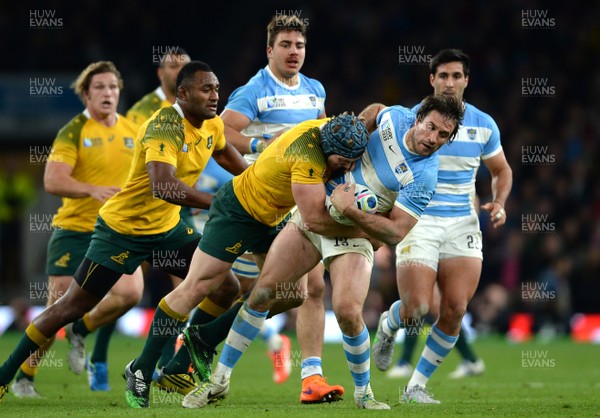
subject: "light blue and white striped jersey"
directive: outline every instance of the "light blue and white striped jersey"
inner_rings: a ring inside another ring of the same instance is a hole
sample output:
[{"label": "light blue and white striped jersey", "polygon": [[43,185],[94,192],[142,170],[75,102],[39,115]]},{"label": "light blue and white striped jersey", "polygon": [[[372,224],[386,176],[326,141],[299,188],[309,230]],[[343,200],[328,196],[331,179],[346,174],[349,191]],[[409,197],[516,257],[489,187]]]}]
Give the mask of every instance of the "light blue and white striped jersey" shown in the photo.
[{"label": "light blue and white striped jersey", "polygon": [[[225,110],[234,110],[248,117],[251,121],[250,125],[240,132],[245,136],[268,139],[275,133],[283,129],[288,129],[304,121],[317,118],[325,109],[325,91],[323,86],[319,81],[307,77],[299,72],[299,83],[294,86],[287,85],[276,78],[268,66],[262,69],[243,86],[236,89],[229,97]],[[259,153],[245,156],[249,162],[255,161]]]},{"label": "light blue and white striped jersey", "polygon": [[[436,192],[424,213],[428,215],[446,217],[465,216],[475,213],[474,204],[476,175],[482,160],[495,156],[502,150],[499,130],[492,117],[473,106],[465,102],[465,114],[457,135],[452,143],[442,146],[438,152],[440,156],[440,164]],[[416,112],[420,105],[416,105],[412,110]]]},{"label": "light blue and white striped jersey", "polygon": [[389,212],[395,205],[417,219],[422,215],[433,195],[436,187],[439,159],[437,153],[427,156],[421,156],[408,150],[406,142],[406,135],[409,129],[414,125],[415,115],[410,109],[400,106],[392,106],[381,111],[377,117],[377,129],[371,134],[367,148],[353,170],[343,178],[332,180],[326,186],[328,195],[339,182],[349,181],[368,186],[378,197],[378,212]]}]

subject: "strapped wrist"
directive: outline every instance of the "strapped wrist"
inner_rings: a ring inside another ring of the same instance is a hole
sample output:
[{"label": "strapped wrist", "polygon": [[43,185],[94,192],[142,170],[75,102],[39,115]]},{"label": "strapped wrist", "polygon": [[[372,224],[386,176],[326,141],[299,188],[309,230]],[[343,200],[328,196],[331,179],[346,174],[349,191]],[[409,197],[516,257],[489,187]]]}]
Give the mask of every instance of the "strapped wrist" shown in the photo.
[{"label": "strapped wrist", "polygon": [[255,153],[257,152],[257,148],[260,141],[259,139],[255,138],[250,138],[249,143],[249,147],[250,153]]},{"label": "strapped wrist", "polygon": [[258,153],[262,153],[266,148],[267,146],[267,142],[263,140],[259,140],[259,141],[256,148]]}]

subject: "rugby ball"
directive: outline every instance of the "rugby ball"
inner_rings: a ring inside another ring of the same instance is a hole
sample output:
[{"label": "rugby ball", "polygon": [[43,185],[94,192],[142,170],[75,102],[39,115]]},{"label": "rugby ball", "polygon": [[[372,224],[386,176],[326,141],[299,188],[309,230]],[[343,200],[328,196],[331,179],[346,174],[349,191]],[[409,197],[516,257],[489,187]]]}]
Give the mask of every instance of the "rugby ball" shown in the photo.
[{"label": "rugby ball", "polygon": [[[355,206],[363,212],[373,214],[377,212],[378,198],[367,186],[356,184],[355,189]],[[344,225],[354,225],[353,221],[345,216],[340,212],[331,204],[329,204],[329,215],[337,222]]]}]

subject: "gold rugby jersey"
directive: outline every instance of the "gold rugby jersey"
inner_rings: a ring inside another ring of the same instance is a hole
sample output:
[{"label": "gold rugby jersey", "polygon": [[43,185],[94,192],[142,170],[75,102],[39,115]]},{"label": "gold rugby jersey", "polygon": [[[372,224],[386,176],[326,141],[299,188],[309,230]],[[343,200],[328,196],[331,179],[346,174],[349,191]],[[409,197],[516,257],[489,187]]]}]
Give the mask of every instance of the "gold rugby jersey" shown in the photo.
[{"label": "gold rugby jersey", "polygon": [[159,87],[152,92],[148,93],[132,106],[126,113],[126,117],[135,124],[136,128],[138,128],[159,109],[171,106],[172,104],[167,99],[162,87]]},{"label": "gold rugby jersey", "polygon": [[176,167],[175,176],[190,187],[194,186],[214,151],[222,150],[226,145],[223,120],[218,116],[205,121],[200,129],[195,128],[184,116],[180,106],[176,104],[159,110],[141,126],[138,135],[130,174],[124,188],[106,203],[100,211],[100,215],[109,227],[118,232],[127,235],[149,235],[167,232],[176,226],[179,221],[180,206],[162,200],[167,197],[181,196],[182,191],[172,189],[166,184],[159,184],[157,189],[151,190],[150,180],[145,165],[152,161],[168,163]]},{"label": "gold rugby jersey", "polygon": [[324,183],[328,178],[329,174],[321,145],[320,126],[328,122],[331,118],[304,121],[283,134],[262,152],[255,163],[233,179],[233,186],[236,196],[246,211],[257,220],[266,225],[274,226],[281,222],[287,214],[295,205],[291,187],[292,183],[301,184],[315,184]]},{"label": "gold rugby jersey", "polygon": [[[48,162],[56,162],[65,163],[73,167],[71,176],[78,181],[100,186],[112,186],[123,187],[127,178],[134,153],[134,147],[136,128],[129,120],[118,114],[117,123],[112,127],[108,127],[91,118],[90,113],[86,110],[74,118],[59,131],[52,147]],[[78,198],[62,197],[62,204],[53,220],[53,227],[81,232],[92,232],[102,203],[92,197]]]}]

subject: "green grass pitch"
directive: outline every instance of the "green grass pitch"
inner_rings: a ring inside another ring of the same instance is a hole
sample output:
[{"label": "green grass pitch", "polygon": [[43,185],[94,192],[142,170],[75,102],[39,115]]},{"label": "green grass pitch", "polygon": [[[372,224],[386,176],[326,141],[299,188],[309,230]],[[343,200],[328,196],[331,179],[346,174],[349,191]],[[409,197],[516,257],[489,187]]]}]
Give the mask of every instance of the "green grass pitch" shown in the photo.
[{"label": "green grass pitch", "polygon": [[[9,392],[0,405],[0,416],[28,417],[129,416],[167,416],[256,417],[339,417],[375,415],[413,417],[444,416],[476,417],[489,416],[516,417],[581,417],[600,416],[600,346],[574,343],[568,340],[556,340],[548,343],[534,342],[522,344],[511,344],[498,337],[481,338],[474,344],[475,349],[484,360],[487,368],[485,375],[456,381],[449,380],[447,376],[458,363],[458,354],[452,353],[429,382],[428,389],[443,403],[439,405],[399,404],[399,389],[407,380],[391,380],[372,366],[372,386],[377,399],[389,403],[392,411],[371,411],[359,410],[353,405],[353,385],[341,344],[327,344],[324,348],[324,370],[329,382],[344,385],[346,392],[343,401],[331,404],[303,405],[299,404],[300,386],[300,356],[297,341],[293,339],[293,353],[294,369],[289,381],[279,386],[272,382],[272,367],[263,342],[258,340],[252,344],[234,371],[229,396],[219,403],[200,410],[186,410],[181,405],[181,396],[160,391],[152,387],[150,408],[146,410],[129,409],[124,400],[125,383],[121,376],[124,366],[141,351],[144,340],[115,335],[111,344],[109,356],[110,392],[93,392],[88,389],[86,375],[76,376],[68,370],[66,363],[67,343],[63,340],[56,342],[37,377],[36,386],[45,398],[34,400],[19,399]],[[16,343],[21,334],[6,334],[0,338],[0,359],[4,361]],[[88,338],[89,349],[93,345],[94,336]]]}]

